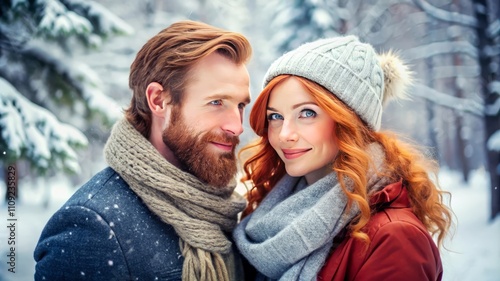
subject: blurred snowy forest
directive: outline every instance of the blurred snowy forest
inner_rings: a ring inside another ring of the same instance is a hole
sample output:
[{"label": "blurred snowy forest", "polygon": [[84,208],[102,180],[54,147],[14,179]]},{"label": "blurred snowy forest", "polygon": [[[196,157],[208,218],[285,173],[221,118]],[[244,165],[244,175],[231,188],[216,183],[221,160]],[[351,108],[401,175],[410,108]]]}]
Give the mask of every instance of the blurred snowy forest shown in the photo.
[{"label": "blurred snowy forest", "polygon": [[[345,34],[355,34],[381,51],[396,50],[411,66],[418,80],[411,92],[413,99],[387,106],[383,120],[383,128],[395,131],[426,147],[443,167],[460,172],[464,182],[469,182],[471,170],[489,170],[491,185],[491,219],[500,212],[499,178],[500,172],[500,5],[497,0],[298,0],[290,1],[268,0],[185,0],[181,1],[167,0],[126,1],[116,0],[87,1],[80,0],[0,0],[0,165],[5,172],[8,166],[17,167],[18,200],[30,195],[22,190],[22,182],[36,182],[47,189],[45,204],[50,201],[50,179],[66,172],[74,185],[78,186],[104,167],[102,149],[114,121],[120,117],[122,108],[128,105],[131,95],[128,85],[128,71],[137,51],[152,36],[173,22],[185,19],[198,20],[247,35],[253,46],[254,54],[249,66],[253,98],[259,93],[263,76],[270,63],[282,53],[303,43],[317,38]],[[254,137],[250,128],[246,126],[242,144]],[[0,179],[7,180],[4,173]]]}]

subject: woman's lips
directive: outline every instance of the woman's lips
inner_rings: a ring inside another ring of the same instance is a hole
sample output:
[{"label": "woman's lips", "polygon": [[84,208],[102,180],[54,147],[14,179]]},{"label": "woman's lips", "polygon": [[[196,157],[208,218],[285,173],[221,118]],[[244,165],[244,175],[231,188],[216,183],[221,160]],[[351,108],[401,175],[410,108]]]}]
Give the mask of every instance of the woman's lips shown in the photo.
[{"label": "woman's lips", "polygon": [[312,149],[282,149],[283,154],[286,159],[294,159],[300,157]]}]

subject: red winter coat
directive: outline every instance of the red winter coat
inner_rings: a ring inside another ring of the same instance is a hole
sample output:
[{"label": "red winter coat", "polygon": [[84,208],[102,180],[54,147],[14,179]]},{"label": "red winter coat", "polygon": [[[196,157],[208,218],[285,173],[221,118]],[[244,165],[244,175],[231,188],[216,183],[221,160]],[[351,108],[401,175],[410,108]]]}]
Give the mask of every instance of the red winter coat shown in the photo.
[{"label": "red winter coat", "polygon": [[354,280],[358,281],[375,280],[389,281],[394,280],[416,281],[435,280],[441,280],[443,272],[440,256],[435,243],[422,223],[414,214],[411,209],[406,190],[400,181],[387,186],[375,195],[371,201],[373,207],[378,206],[378,211],[373,215],[366,226],[368,235],[371,241],[366,252],[364,242],[347,236],[333,252],[318,275],[318,280],[330,280],[334,281]]}]

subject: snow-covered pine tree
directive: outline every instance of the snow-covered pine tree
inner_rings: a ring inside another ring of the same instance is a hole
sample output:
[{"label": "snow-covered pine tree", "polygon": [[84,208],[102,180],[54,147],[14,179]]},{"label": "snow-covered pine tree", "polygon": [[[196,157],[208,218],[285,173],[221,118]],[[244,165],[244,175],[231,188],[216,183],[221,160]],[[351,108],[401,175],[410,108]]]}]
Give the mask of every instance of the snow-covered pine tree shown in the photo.
[{"label": "snow-covered pine tree", "polygon": [[338,27],[339,23],[338,11],[328,7],[327,1],[309,0],[294,0],[293,3],[280,1],[272,4],[277,6],[272,9],[276,12],[272,29],[277,30],[272,39],[276,44],[280,52],[285,52],[295,48],[306,42],[312,41],[319,38],[337,35],[339,31]]},{"label": "snow-covered pine tree", "polygon": [[[0,163],[3,169],[15,164],[19,159],[27,160],[35,173],[43,175],[49,171],[79,172],[79,167],[75,149],[87,145],[88,140],[80,130],[68,123],[80,125],[95,117],[99,118],[104,124],[111,125],[120,115],[120,108],[113,100],[104,94],[99,77],[89,66],[72,58],[72,53],[76,51],[94,50],[100,46],[103,40],[111,36],[132,34],[133,30],[130,26],[101,5],[93,1],[73,0],[24,0],[10,1],[0,1]],[[59,120],[64,118],[64,123]]]}]

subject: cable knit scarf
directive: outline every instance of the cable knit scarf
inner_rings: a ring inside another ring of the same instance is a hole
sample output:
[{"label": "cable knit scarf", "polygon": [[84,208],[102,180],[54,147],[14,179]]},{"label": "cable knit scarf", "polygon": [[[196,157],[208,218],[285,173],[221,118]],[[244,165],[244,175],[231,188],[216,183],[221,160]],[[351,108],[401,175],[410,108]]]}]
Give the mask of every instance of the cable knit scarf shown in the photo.
[{"label": "cable knit scarf", "polygon": [[228,270],[221,255],[230,253],[232,245],[224,232],[232,232],[237,222],[237,214],[244,208],[246,203],[243,197],[234,192],[235,185],[224,188],[217,188],[204,184],[192,175],[181,170],[171,164],[126,120],[122,119],[116,123],[106,144],[104,151],[106,160],[111,167],[121,175],[131,188],[143,201],[150,210],[161,218],[164,222],[173,226],[180,238],[180,245],[182,253],[185,259],[183,265],[183,280],[211,280],[215,281],[228,280]]},{"label": "cable knit scarf", "polygon": [[[259,272],[267,277],[259,280],[284,280],[288,281],[299,280],[309,281],[316,280],[317,275],[333,246],[334,237],[360,212],[355,203],[350,211],[346,212],[347,197],[340,187],[335,173],[331,173],[308,187],[304,178],[295,178],[287,175],[281,179],[265,198],[254,212],[243,220],[236,228],[233,234],[236,243],[241,252]],[[383,188],[390,181],[385,178],[377,176],[374,170],[381,171],[384,155],[379,145],[373,144],[368,147],[374,164],[367,175],[369,194]],[[347,180],[348,189],[352,182]]]}]

